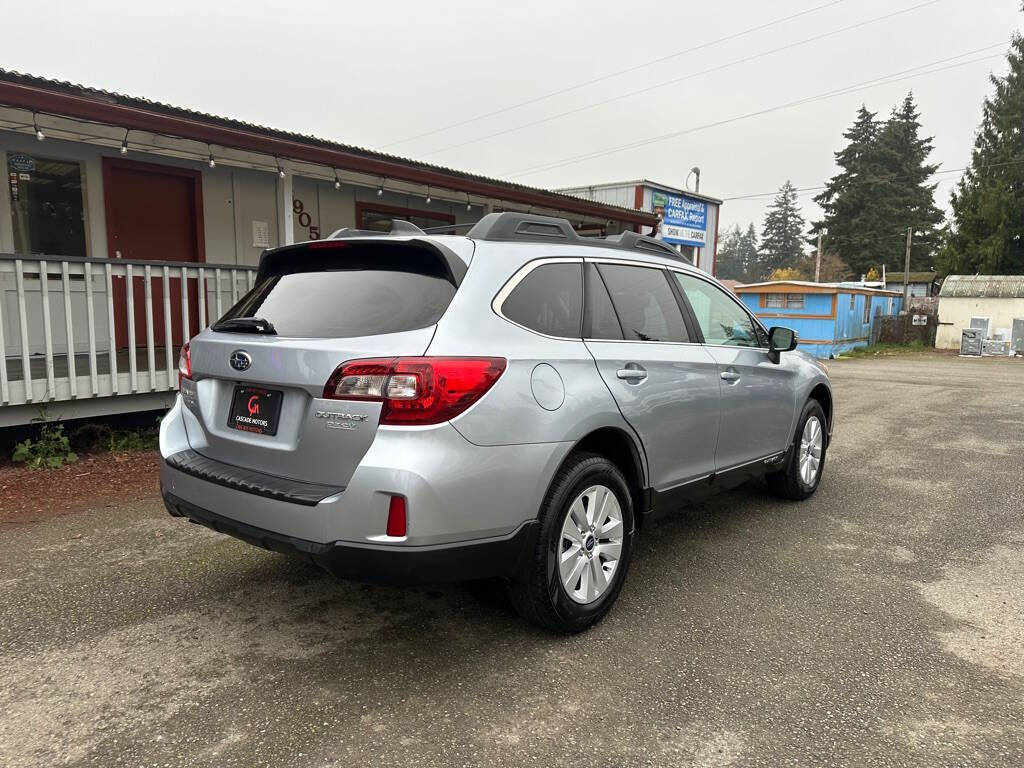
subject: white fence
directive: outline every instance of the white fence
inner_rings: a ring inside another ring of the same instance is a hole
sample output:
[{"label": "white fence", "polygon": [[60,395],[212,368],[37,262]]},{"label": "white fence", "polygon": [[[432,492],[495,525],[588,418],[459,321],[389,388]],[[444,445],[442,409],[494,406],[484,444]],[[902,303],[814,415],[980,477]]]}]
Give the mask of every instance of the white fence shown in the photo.
[{"label": "white fence", "polygon": [[[176,390],[179,345],[218,318],[253,285],[256,268],[208,264],[92,259],[0,254],[0,397],[0,412],[9,407]],[[13,423],[0,414],[0,422]]]}]

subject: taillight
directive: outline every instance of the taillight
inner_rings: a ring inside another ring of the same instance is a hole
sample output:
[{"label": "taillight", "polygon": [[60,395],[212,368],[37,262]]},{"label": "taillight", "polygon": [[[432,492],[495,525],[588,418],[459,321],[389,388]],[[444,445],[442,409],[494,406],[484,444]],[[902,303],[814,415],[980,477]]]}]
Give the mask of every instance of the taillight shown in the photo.
[{"label": "taillight", "polygon": [[180,352],[178,364],[178,388],[180,390],[183,379],[191,379],[190,345],[187,341],[182,347]]},{"label": "taillight", "polygon": [[453,418],[467,409],[490,389],[506,368],[505,358],[461,357],[403,357],[354,360],[340,364],[326,384],[323,397],[331,399],[379,401],[383,403],[380,425],[424,425],[441,423]]}]

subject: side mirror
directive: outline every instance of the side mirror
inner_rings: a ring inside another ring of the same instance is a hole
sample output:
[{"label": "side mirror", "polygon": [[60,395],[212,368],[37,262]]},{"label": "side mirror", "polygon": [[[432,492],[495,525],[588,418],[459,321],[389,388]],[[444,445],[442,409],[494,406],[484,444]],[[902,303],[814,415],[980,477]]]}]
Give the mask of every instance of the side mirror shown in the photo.
[{"label": "side mirror", "polygon": [[796,332],[789,328],[778,326],[774,326],[769,331],[769,353],[776,357],[781,352],[790,351],[796,348],[798,343],[798,336]]}]

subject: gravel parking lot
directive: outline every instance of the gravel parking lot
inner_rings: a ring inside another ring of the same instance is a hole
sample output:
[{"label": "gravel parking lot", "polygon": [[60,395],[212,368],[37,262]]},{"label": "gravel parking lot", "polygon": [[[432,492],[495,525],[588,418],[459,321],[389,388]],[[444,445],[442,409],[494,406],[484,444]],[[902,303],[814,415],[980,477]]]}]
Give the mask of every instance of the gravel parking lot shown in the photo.
[{"label": "gravel parking lot", "polygon": [[0,529],[0,766],[258,766],[482,765],[713,766],[872,765],[1021,766],[1024,762],[1024,363],[926,355],[832,363],[839,425],[818,496],[802,504],[780,503],[752,484],[649,527],[640,538],[626,588],[608,619],[583,636],[556,637],[521,622],[493,584],[401,590],[334,581],[314,567],[257,549],[167,516],[154,490],[152,500]]}]

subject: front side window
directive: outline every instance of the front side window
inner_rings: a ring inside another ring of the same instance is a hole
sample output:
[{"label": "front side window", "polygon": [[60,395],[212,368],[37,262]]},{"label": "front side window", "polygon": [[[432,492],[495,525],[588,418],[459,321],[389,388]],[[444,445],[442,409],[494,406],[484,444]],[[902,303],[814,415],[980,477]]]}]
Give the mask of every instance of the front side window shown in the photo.
[{"label": "front side window", "polygon": [[704,280],[683,274],[674,272],[673,274],[696,316],[696,320],[702,331],[706,344],[748,347],[761,347],[760,337],[754,322],[746,311],[723,290]]},{"label": "front side window", "polygon": [[804,294],[786,294],[786,309],[801,309],[805,308],[805,298]]},{"label": "front side window", "polygon": [[600,264],[599,271],[606,285],[625,339],[636,341],[682,342],[690,341],[679,305],[662,269],[612,264]]},{"label": "front side window", "polygon": [[77,162],[51,159],[20,153],[7,153],[8,178],[15,251],[19,253],[83,257],[87,256],[85,229],[85,211],[81,165]]},{"label": "front side window", "polygon": [[502,304],[501,311],[505,317],[527,328],[546,335],[564,338],[581,338],[582,308],[582,263],[551,263],[536,267],[523,278]]}]

